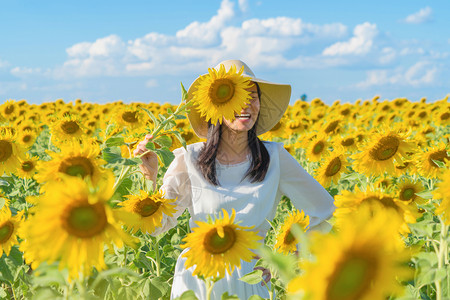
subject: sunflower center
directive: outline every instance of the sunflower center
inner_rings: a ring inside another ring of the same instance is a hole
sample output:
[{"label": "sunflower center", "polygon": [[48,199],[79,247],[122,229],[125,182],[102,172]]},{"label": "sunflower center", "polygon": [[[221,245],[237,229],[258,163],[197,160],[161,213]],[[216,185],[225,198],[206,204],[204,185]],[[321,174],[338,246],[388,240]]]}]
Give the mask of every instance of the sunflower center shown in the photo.
[{"label": "sunflower center", "polygon": [[320,141],[316,143],[313,148],[313,152],[314,154],[318,154],[322,152],[324,148],[324,143],[321,141]]},{"label": "sunflower center", "polygon": [[291,230],[288,230],[288,231],[285,236],[284,240],[284,244],[290,245],[291,244],[296,241],[296,240],[292,233],[291,234]]},{"label": "sunflower center", "polygon": [[77,122],[75,121],[66,121],[61,125],[61,129],[67,134],[73,134],[79,131],[80,128]]},{"label": "sunflower center", "polygon": [[324,131],[326,132],[324,133],[329,133],[335,130],[337,127],[339,123],[339,121],[334,121],[332,122],[326,127]]},{"label": "sunflower center", "polygon": [[28,172],[32,170],[33,170],[34,166],[33,162],[31,161],[26,161],[21,164],[21,169],[26,172]]},{"label": "sunflower center", "polygon": [[5,161],[11,157],[13,151],[12,146],[10,142],[4,140],[0,140],[0,162],[4,162]]},{"label": "sunflower center", "polygon": [[80,176],[83,178],[88,175],[93,175],[94,169],[94,167],[89,159],[85,157],[72,157],[68,158],[61,162],[60,166],[58,170],[60,172],[67,174],[71,176]]},{"label": "sunflower center", "polygon": [[126,111],[122,114],[122,118],[125,122],[130,123],[134,123],[138,122],[137,113],[136,111]]},{"label": "sunflower center", "polygon": [[12,235],[14,230],[14,226],[12,222],[8,221],[7,221],[1,225],[0,230],[0,245],[8,241],[11,236]]},{"label": "sunflower center", "polygon": [[382,161],[386,160],[390,158],[396,154],[400,143],[399,139],[393,136],[386,136],[381,138],[375,146],[369,151],[369,155],[375,160]]},{"label": "sunflower center", "polygon": [[440,116],[440,118],[442,121],[446,120],[450,118],[450,113],[447,112],[445,113]]},{"label": "sunflower center", "polygon": [[329,177],[330,177],[338,173],[341,168],[341,160],[338,158],[340,157],[335,157],[328,165],[326,169],[325,175]]},{"label": "sunflower center", "polygon": [[400,200],[406,201],[411,200],[414,196],[415,192],[413,188],[409,187],[403,189],[400,194]]},{"label": "sunflower center", "polygon": [[220,79],[216,79],[212,85],[210,87],[208,93],[210,99],[216,104],[220,104],[228,102],[233,97],[235,92],[235,88],[233,82],[230,80],[226,78],[222,78]]},{"label": "sunflower center", "polygon": [[134,211],[144,217],[147,217],[152,215],[158,210],[162,203],[153,201],[151,198],[146,198],[137,203],[138,204],[134,207]]},{"label": "sunflower center", "polygon": [[236,240],[236,234],[233,228],[229,226],[225,226],[223,229],[223,237],[219,236],[216,228],[212,229],[206,235],[203,244],[206,250],[212,254],[219,254],[224,253],[231,248],[235,244]]},{"label": "sunflower center", "polygon": [[371,260],[363,257],[355,256],[346,257],[345,260],[339,263],[331,276],[329,285],[326,288],[326,299],[343,300],[357,300],[361,298],[370,286],[372,280],[375,272],[376,266]]},{"label": "sunflower center", "polygon": [[25,143],[29,143],[27,142],[31,141],[32,138],[31,135],[26,135],[24,137],[23,135],[22,141]]},{"label": "sunflower center", "polygon": [[4,111],[6,115],[8,115],[14,112],[14,107],[13,105],[9,105],[9,107],[8,105]]},{"label": "sunflower center", "polygon": [[[443,162],[444,164],[444,159],[450,159],[450,158],[447,154],[446,150],[439,150],[429,155],[429,163],[431,166],[439,168],[439,166],[432,160]],[[0,160],[1,162],[1,158]]]},{"label": "sunflower center", "polygon": [[104,231],[107,224],[107,219],[105,209],[101,203],[91,204],[85,202],[77,206],[71,206],[66,209],[61,216],[62,220],[62,225],[65,230],[70,234],[80,238],[89,238],[99,234]]},{"label": "sunflower center", "polygon": [[354,144],[355,142],[354,138],[345,138],[347,139],[344,139],[341,141],[341,145],[344,146],[350,146]]}]

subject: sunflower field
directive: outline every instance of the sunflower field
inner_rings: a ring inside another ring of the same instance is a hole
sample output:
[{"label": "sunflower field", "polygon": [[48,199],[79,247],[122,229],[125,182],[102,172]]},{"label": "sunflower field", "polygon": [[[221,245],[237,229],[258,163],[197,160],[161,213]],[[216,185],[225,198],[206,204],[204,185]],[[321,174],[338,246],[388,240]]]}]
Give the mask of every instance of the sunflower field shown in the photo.
[{"label": "sunflower field", "polygon": [[[148,133],[154,136],[146,147],[157,154],[159,166],[156,187],[160,187],[164,174],[174,157],[173,150],[199,141],[186,118],[187,104],[125,103],[119,101],[107,104],[84,103],[80,100],[67,103],[62,100],[39,104],[30,104],[25,100],[7,100],[0,107],[0,299],[169,299],[176,259],[187,245],[198,242],[203,230],[219,224],[211,238],[227,249],[234,247],[225,238],[232,230],[243,237],[244,245],[254,252],[241,252],[242,259],[249,260],[254,253],[260,257],[257,265],[269,269],[272,275],[268,287],[270,299],[317,299],[358,300],[394,299],[450,299],[449,227],[450,223],[450,107],[448,97],[428,103],[425,98],[416,103],[404,98],[385,100],[376,97],[369,100],[327,105],[317,98],[309,102],[297,100],[273,129],[258,137],[262,140],[281,142],[309,173],[334,196],[336,209],[327,230],[308,230],[309,218],[303,211],[297,211],[286,197],[281,198],[275,219],[269,221],[272,227],[264,241],[258,242],[250,229],[233,224],[234,215],[224,212],[222,219],[210,220],[191,233],[188,211],[181,214],[175,227],[161,234],[151,234],[160,226],[163,216],[175,214],[174,199],[165,199],[163,193],[145,178],[139,168],[140,158],[132,156],[134,148]],[[198,276],[204,276],[208,287],[214,284],[214,274],[234,269],[239,263],[231,264],[222,261],[226,255],[217,255],[212,258],[213,267],[201,264],[192,257],[190,265],[198,264]],[[263,272],[258,269],[240,279],[250,284],[262,284]],[[193,292],[185,292],[180,299],[197,299]],[[227,292],[221,299],[238,299]],[[255,295],[252,300],[263,299]]]}]

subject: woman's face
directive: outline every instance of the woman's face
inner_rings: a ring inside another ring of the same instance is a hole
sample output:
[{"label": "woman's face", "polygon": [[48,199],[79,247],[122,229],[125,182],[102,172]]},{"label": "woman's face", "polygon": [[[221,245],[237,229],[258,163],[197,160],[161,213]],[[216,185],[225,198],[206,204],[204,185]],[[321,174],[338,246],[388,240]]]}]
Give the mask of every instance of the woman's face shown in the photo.
[{"label": "woman's face", "polygon": [[254,84],[249,88],[245,90],[250,91],[251,98],[250,103],[247,107],[243,108],[239,115],[235,115],[236,119],[231,122],[224,118],[224,124],[229,128],[235,131],[249,131],[254,125],[257,119],[260,108],[260,101],[257,90],[257,86]]}]

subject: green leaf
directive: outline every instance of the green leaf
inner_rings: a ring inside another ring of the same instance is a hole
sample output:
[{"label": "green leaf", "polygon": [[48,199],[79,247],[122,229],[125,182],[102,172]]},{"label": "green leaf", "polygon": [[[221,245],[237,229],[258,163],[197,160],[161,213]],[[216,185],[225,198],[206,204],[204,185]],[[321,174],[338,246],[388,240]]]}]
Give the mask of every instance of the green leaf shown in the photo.
[{"label": "green leaf", "polygon": [[159,277],[156,277],[151,280],[150,287],[150,299],[157,299],[162,297],[169,292],[170,289],[170,285]]},{"label": "green leaf", "polygon": [[154,143],[150,141],[146,144],[146,149],[153,150],[157,149],[156,148]]},{"label": "green leaf", "polygon": [[263,298],[258,295],[253,295],[249,297],[248,300],[264,300],[264,298]]},{"label": "green leaf", "polygon": [[173,300],[198,300],[198,299],[195,294],[192,290],[190,290],[185,292],[181,295],[181,296]]},{"label": "green leaf", "polygon": [[165,166],[169,166],[175,157],[175,156],[168,148],[164,147],[165,148],[157,149],[155,151]]},{"label": "green leaf", "polygon": [[123,159],[121,155],[121,149],[118,147],[108,147],[104,149],[103,148],[102,155],[103,159],[109,163],[115,163],[119,162]]},{"label": "green leaf", "polygon": [[125,160],[124,158],[123,164],[128,166],[128,165],[132,166],[136,166],[142,163],[142,160],[139,158],[126,158]]},{"label": "green leaf", "polygon": [[419,274],[418,277],[417,284],[418,286],[422,286],[430,284],[436,281],[442,281],[447,275],[447,273],[445,269],[429,269],[428,271],[423,274]]},{"label": "green leaf", "polygon": [[150,118],[154,124],[155,129],[160,123],[151,111],[143,107],[140,107],[141,109],[145,111]]},{"label": "green leaf", "polygon": [[181,81],[180,84],[181,84],[182,96],[182,101],[186,101],[188,97],[188,94],[183,85]]},{"label": "green leaf", "polygon": [[117,186],[114,196],[112,197],[113,199],[116,198],[117,200],[117,196],[120,195],[121,197],[130,194],[130,190],[132,189],[133,181],[129,178],[124,178],[122,182],[121,182],[119,186]]},{"label": "green leaf", "polygon": [[176,138],[178,139],[185,149],[186,149],[187,145],[185,140],[182,136],[180,132],[176,131],[171,131],[172,134],[175,135]]},{"label": "green leaf", "polygon": [[416,193],[414,194],[424,199],[432,199],[433,197],[432,192],[430,191],[421,191],[423,192]]},{"label": "green leaf", "polygon": [[229,295],[228,292],[226,292],[222,294],[221,299],[222,300],[240,300],[240,298],[235,295]]},{"label": "green leaf", "polygon": [[6,202],[6,199],[2,197],[0,197],[0,209],[2,209]]},{"label": "green leaf", "polygon": [[124,138],[122,137],[111,137],[105,141],[105,144],[107,147],[118,146],[124,145]]},{"label": "green leaf", "polygon": [[262,270],[258,270],[260,269],[256,270],[255,270],[241,277],[239,280],[245,282],[249,284],[256,284],[261,282],[262,280],[262,274],[263,274]]},{"label": "green leaf", "polygon": [[169,136],[165,135],[162,135],[157,138],[153,140],[156,143],[162,147],[166,147],[169,148],[172,144],[172,140]]},{"label": "green leaf", "polygon": [[445,163],[441,161],[437,160],[430,159],[440,168],[445,168]]}]

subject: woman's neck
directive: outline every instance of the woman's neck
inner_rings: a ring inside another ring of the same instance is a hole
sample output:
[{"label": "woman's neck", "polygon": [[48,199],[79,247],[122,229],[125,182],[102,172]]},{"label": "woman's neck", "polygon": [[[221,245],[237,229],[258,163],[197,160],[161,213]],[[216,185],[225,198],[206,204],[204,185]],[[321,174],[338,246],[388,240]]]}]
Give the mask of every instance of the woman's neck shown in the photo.
[{"label": "woman's neck", "polygon": [[226,126],[222,126],[222,132],[218,149],[217,158],[220,162],[228,164],[238,163],[244,161],[250,151],[248,144],[248,133],[245,131],[234,131],[230,129]]}]

